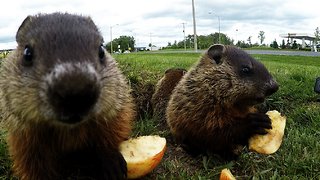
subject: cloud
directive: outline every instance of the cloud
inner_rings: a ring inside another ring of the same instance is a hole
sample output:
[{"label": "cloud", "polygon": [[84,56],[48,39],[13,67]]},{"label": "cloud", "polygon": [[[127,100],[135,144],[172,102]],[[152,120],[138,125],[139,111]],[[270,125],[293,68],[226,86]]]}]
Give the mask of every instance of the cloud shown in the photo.
[{"label": "cloud", "polygon": [[[236,0],[218,2],[199,0],[197,10],[196,8],[198,21],[197,25],[200,33],[207,29],[210,25],[217,33],[218,25],[217,15],[219,16],[221,21],[221,32],[225,33],[235,39],[246,40],[248,36],[252,36],[254,41],[257,41],[258,32],[261,30],[266,32],[266,38],[265,43],[269,43],[275,39],[280,39],[279,34],[291,32],[300,32],[312,34],[315,28],[320,25],[315,22],[320,22],[319,16],[315,14],[317,13],[315,6],[310,6],[310,4],[315,4],[315,1],[305,4],[297,0],[284,0],[258,1],[254,0],[248,1],[240,1]],[[210,14],[207,12],[213,12]]]},{"label": "cloud", "polygon": [[[179,41],[183,39],[182,23],[186,23],[185,30],[186,34],[193,34],[192,11],[191,1],[181,0],[143,0],[135,1],[119,0],[115,1],[93,0],[88,1],[86,0],[70,1],[60,0],[15,0],[13,1],[6,1],[6,7],[0,11],[0,43],[2,46],[10,41],[14,41],[15,34],[23,19],[28,15],[36,14],[40,12],[49,13],[57,11],[88,15],[94,20],[103,35],[106,42],[110,41],[110,26],[114,26],[113,31],[113,38],[117,38],[121,35],[130,35],[134,36],[140,46],[147,46],[150,41],[159,46],[165,46],[169,42]],[[270,43],[274,39],[281,41],[279,34],[292,32],[313,34],[316,27],[319,27],[320,17],[318,14],[318,0],[311,0],[304,2],[297,0],[271,0],[267,1],[257,0],[251,0],[241,1],[237,0],[221,1],[195,0],[196,16],[197,34],[207,34],[218,32],[218,15],[220,18],[220,24],[221,32],[226,34],[233,39],[246,40],[250,35],[256,42],[259,31],[262,30],[266,32],[266,43]]]},{"label": "cloud", "polygon": [[0,38],[0,42],[3,43],[9,43],[14,41],[15,39],[15,37],[7,36],[3,36],[1,37]]}]

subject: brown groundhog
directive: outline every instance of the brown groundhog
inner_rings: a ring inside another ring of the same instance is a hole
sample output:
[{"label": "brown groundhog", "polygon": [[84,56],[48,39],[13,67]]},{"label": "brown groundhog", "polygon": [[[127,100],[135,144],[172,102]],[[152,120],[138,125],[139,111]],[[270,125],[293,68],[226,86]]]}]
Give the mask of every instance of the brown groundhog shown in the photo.
[{"label": "brown groundhog", "polygon": [[2,115],[2,122],[8,129],[8,140],[9,152],[13,160],[13,168],[15,175],[23,179],[39,180],[43,179],[125,179],[127,171],[125,161],[118,148],[119,143],[127,139],[131,131],[132,121],[135,115],[134,107],[130,93],[130,89],[124,77],[119,70],[115,61],[105,50],[102,45],[103,39],[99,31],[91,18],[82,16],[58,13],[51,14],[40,14],[28,17],[24,20],[17,33],[16,37],[18,48],[3,61],[0,71],[0,99]]},{"label": "brown groundhog", "polygon": [[196,66],[188,71],[175,88],[168,103],[166,111],[167,122],[170,127],[172,133],[177,141],[183,144],[187,151],[194,155],[206,152],[216,153],[221,155],[227,159],[234,159],[238,155],[233,151],[240,145],[246,145],[250,137],[255,134],[267,134],[266,129],[271,129],[271,122],[267,115],[257,112],[253,106],[264,101],[266,97],[272,94],[278,90],[278,85],[273,79],[263,64],[260,63],[243,51],[235,47],[220,45],[212,45],[204,54]]},{"label": "brown groundhog", "polygon": [[173,68],[166,70],[164,75],[158,82],[155,87],[155,91],[152,97],[151,101],[153,109],[153,116],[160,121],[161,124],[165,124],[165,112],[167,105],[168,102],[172,93],[172,91],[177,84],[181,79],[183,75],[187,72],[185,69],[177,68]]}]

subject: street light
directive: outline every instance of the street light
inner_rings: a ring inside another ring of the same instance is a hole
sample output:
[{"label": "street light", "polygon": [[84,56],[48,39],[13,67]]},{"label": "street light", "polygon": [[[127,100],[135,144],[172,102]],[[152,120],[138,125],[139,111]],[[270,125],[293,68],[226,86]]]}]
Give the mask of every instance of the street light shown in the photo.
[{"label": "street light", "polygon": [[110,54],[114,53],[113,52],[113,47],[112,42],[113,44],[112,33],[112,29],[115,25],[116,26],[120,24],[117,24],[110,26],[110,37],[111,41],[110,46]]},{"label": "street light", "polygon": [[217,16],[218,20],[219,30],[218,39],[219,45],[220,43],[220,16],[219,16],[216,14],[212,12],[209,12],[209,14],[213,14],[213,15]]}]

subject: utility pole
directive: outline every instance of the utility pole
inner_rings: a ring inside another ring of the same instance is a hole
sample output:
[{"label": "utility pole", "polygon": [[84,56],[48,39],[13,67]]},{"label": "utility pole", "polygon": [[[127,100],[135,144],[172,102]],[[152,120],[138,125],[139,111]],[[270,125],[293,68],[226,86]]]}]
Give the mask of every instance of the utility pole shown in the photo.
[{"label": "utility pole", "polygon": [[194,0],[192,0],[192,7],[193,21],[194,36],[194,48],[197,53],[197,41],[196,26],[195,13]]},{"label": "utility pole", "polygon": [[112,32],[112,26],[110,26],[110,40],[111,38],[110,45],[110,54],[114,53],[113,52],[113,47],[112,43],[113,45]]},{"label": "utility pole", "polygon": [[218,19],[219,28],[219,32],[218,36],[219,44],[221,44],[221,40],[220,35],[221,34],[220,31],[220,16],[217,15]]},{"label": "utility pole", "polygon": [[236,43],[235,43],[237,47],[238,42],[238,38],[237,37],[238,33],[238,29],[236,29]]},{"label": "utility pole", "polygon": [[182,23],[183,27],[183,31],[184,37],[183,35],[184,47],[185,52],[186,50],[186,42],[185,29],[185,24],[187,23]]}]

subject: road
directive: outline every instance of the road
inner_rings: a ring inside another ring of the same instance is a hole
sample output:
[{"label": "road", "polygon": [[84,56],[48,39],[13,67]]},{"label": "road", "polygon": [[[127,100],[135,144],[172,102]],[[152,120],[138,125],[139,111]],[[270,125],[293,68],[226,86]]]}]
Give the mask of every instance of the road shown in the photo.
[{"label": "road", "polygon": [[[275,50],[244,50],[250,54],[263,54],[272,55],[276,55],[301,56],[307,56],[320,57],[320,52],[302,51],[293,51]],[[174,51],[153,51],[150,53],[181,53],[185,52],[186,53],[193,53],[196,51],[190,50],[185,51],[181,50],[176,50],[178,51],[172,50]],[[204,53],[205,50],[199,50],[196,52],[200,53]]]},{"label": "road", "polygon": [[262,54],[279,55],[284,55],[301,56],[319,56],[320,58],[320,52],[301,51],[285,51],[269,50],[244,50],[250,54]]}]

